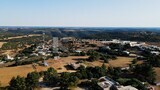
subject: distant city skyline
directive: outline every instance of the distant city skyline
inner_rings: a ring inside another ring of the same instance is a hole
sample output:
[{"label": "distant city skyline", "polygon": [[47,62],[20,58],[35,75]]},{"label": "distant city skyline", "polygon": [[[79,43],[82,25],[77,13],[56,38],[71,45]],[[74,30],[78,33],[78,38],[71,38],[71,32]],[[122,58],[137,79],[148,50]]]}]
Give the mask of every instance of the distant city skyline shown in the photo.
[{"label": "distant city skyline", "polygon": [[160,27],[160,11],[159,13],[160,5],[160,0],[0,0],[0,26],[44,26],[65,27]]}]

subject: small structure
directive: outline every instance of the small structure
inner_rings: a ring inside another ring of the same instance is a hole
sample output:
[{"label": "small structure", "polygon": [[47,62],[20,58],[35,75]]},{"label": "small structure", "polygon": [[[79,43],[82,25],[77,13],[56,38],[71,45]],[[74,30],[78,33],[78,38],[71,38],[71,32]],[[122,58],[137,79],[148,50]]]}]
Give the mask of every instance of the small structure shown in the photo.
[{"label": "small structure", "polygon": [[157,82],[156,85],[159,86],[160,86],[160,82]]},{"label": "small structure", "polygon": [[45,61],[43,61],[43,65],[47,67],[48,66],[49,66],[47,62]]},{"label": "small structure", "polygon": [[83,52],[80,50],[75,50],[74,52],[79,53]]},{"label": "small structure", "polygon": [[99,81],[98,85],[104,89],[102,90],[110,90],[111,85],[112,86],[114,86],[119,90],[139,90],[131,86],[124,86],[118,85],[120,84],[111,79],[107,77],[101,77],[99,80]]},{"label": "small structure", "polygon": [[7,54],[6,60],[14,60],[14,58],[8,55]]},{"label": "small structure", "polygon": [[156,51],[151,51],[151,54],[158,55],[160,54],[160,52]]},{"label": "small structure", "polygon": [[71,66],[73,69],[77,70],[75,69],[77,69],[81,66],[82,66],[86,67],[87,66],[82,63],[77,63],[79,64],[75,63],[71,63],[67,65]]}]

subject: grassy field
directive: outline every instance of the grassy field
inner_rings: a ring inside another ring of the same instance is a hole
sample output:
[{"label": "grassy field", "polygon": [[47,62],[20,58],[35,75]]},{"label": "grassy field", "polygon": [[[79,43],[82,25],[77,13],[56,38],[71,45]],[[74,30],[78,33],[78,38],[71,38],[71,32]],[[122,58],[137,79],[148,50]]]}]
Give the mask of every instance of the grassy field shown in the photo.
[{"label": "grassy field", "polygon": [[[80,60],[86,59],[89,57],[87,56],[68,56],[70,57],[66,57],[59,59],[61,60],[53,60],[51,59],[47,60],[47,61],[49,65],[48,67],[36,65],[36,69],[35,67],[34,69],[32,64],[19,66],[15,67],[8,67],[0,68],[0,81],[2,85],[3,86],[7,86],[9,82],[13,76],[17,76],[18,75],[23,76],[25,77],[29,72],[38,71],[38,72],[47,70],[47,68],[51,67],[55,68],[58,72],[76,72],[73,70],[68,70],[65,68],[65,64],[66,65],[70,63],[76,62]],[[115,67],[124,67],[129,65],[127,64],[130,64],[133,59],[134,58],[124,57],[118,57],[117,60],[113,60],[108,62],[110,63],[105,65],[108,66],[109,66],[109,64]],[[100,61],[90,62],[86,62],[86,65],[91,66],[101,66],[103,63],[103,61],[98,60]]]},{"label": "grassy field", "polygon": [[16,39],[25,37],[29,37],[38,36],[42,36],[39,34],[31,34],[27,36],[26,35],[22,36],[10,37],[9,37],[5,40]]},{"label": "grassy field", "polygon": [[[127,67],[130,63],[131,65],[131,61],[135,58],[129,57],[117,57],[117,59],[115,60],[110,60],[109,63],[106,64],[107,68],[108,66],[119,67]],[[102,60],[98,60],[100,61],[95,61],[90,63],[90,62],[87,63],[88,65],[93,66],[102,66],[103,62]]]},{"label": "grassy field", "polygon": [[156,81],[159,82],[160,82],[160,68],[156,67],[158,68],[154,68],[157,75],[156,77]]},{"label": "grassy field", "polygon": [[153,45],[160,46],[160,42],[147,42],[148,45]]},{"label": "grassy field", "polygon": [[135,58],[129,57],[118,57],[116,58],[118,59],[109,61],[109,65],[113,66],[114,67],[125,67],[129,65],[130,63],[131,65],[131,61]]},{"label": "grassy field", "polygon": [[28,72],[30,72],[34,71],[32,67],[32,65],[24,65],[24,66],[10,67],[0,68],[0,81],[2,86],[4,86],[8,85],[8,83],[11,79],[13,76],[17,76],[18,75],[22,76],[26,76]]},{"label": "grassy field", "polygon": [[[53,60],[51,59],[47,60],[47,61],[49,65],[48,67],[36,65],[36,69],[34,69],[32,64],[19,66],[13,67],[8,67],[0,68],[0,81],[2,86],[7,86],[12,77],[19,75],[20,76],[24,76],[24,77],[30,72],[36,71],[40,72],[38,71],[43,71],[47,70],[47,68],[51,67],[55,68],[58,72],[74,72],[74,70],[67,70],[64,66],[68,64],[69,63],[78,61],[76,60],[79,59],[84,59],[88,57],[86,56],[82,57],[76,56],[71,56],[69,57],[62,58],[59,60]],[[62,69],[59,69],[60,68]]]}]

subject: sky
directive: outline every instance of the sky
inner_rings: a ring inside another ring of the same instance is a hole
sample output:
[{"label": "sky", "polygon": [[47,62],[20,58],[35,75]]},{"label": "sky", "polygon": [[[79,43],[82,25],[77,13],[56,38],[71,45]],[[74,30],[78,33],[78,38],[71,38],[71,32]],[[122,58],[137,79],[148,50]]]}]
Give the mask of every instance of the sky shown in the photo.
[{"label": "sky", "polygon": [[73,27],[160,27],[160,0],[0,0],[0,26],[54,26]]}]

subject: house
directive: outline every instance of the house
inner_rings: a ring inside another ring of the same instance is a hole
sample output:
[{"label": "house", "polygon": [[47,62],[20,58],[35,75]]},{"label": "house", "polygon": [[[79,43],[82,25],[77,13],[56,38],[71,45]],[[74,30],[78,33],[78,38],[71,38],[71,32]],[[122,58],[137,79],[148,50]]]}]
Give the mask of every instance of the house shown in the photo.
[{"label": "house", "polygon": [[101,77],[99,80],[98,85],[102,88],[104,89],[102,90],[110,90],[110,87],[114,85],[118,90],[139,90],[134,87],[130,86],[123,86],[113,80],[106,76],[107,77]]},{"label": "house", "polygon": [[82,66],[86,67],[87,66],[82,63],[71,63],[67,65],[71,66],[73,69],[77,69],[81,66]]},{"label": "house", "polygon": [[121,70],[129,70],[131,68],[129,67],[122,67]]},{"label": "house", "polygon": [[151,51],[151,54],[158,55],[160,55],[160,52],[156,51]]},{"label": "house", "polygon": [[124,52],[127,56],[128,55],[131,53],[129,51],[123,51],[123,54]]},{"label": "house", "polygon": [[83,52],[80,50],[75,50],[74,52],[79,53]]},{"label": "house", "polygon": [[14,60],[14,58],[8,55],[7,54],[6,60]]},{"label": "house", "polygon": [[47,62],[45,61],[43,61],[43,65],[47,67],[48,66],[49,66]]},{"label": "house", "polygon": [[157,82],[156,85],[159,86],[160,86],[160,82]]}]

